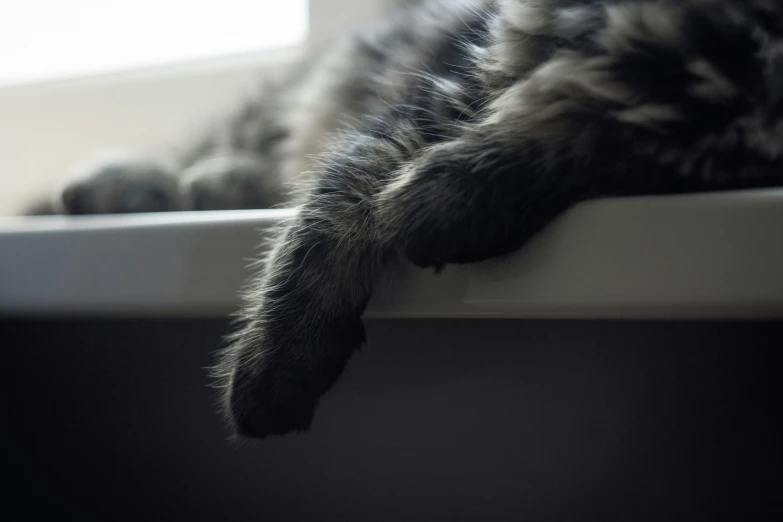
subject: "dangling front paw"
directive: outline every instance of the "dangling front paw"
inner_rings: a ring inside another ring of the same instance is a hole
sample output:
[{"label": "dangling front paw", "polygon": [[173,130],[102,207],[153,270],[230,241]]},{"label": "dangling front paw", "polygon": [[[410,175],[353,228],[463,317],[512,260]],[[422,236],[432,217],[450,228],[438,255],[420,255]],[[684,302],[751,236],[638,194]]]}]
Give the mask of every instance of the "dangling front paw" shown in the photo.
[{"label": "dangling front paw", "polygon": [[188,205],[180,190],[177,178],[171,168],[162,163],[150,160],[127,157],[119,157],[109,160],[104,160],[85,169],[68,183],[55,199],[55,209],[62,213],[71,214],[94,214],[159,212],[181,210],[186,210]]},{"label": "dangling front paw", "polygon": [[281,435],[286,433],[307,431],[311,424],[319,396],[315,395],[302,380],[289,373],[296,369],[286,369],[276,365],[274,361],[266,361],[262,366],[240,365],[234,369],[224,407],[235,432],[240,436],[248,438],[262,439],[270,435]]},{"label": "dangling front paw", "polygon": [[242,437],[262,439],[268,436],[309,430],[320,396],[332,388],[342,372],[350,355],[364,342],[364,328],[359,318],[327,322],[317,317],[310,320],[299,314],[290,318],[281,318],[273,323],[261,321],[248,325],[236,336],[236,340],[222,355],[216,369],[216,375],[223,390],[223,409],[235,432]]}]

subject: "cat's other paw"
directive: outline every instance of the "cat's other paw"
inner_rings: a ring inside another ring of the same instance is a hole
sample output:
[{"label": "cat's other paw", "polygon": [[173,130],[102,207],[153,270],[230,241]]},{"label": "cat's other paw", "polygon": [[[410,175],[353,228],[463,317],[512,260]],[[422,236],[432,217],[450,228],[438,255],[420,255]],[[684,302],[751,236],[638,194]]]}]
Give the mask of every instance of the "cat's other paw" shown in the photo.
[{"label": "cat's other paw", "polygon": [[379,197],[379,225],[386,243],[397,248],[408,260],[421,267],[440,269],[446,264],[461,264],[477,262],[511,253],[519,248],[571,205],[586,198],[592,189],[577,176],[567,176],[568,171],[545,167],[539,157],[537,148],[533,145],[511,147],[490,135],[475,134],[434,147],[405,167]]},{"label": "cat's other paw", "polygon": [[188,168],[181,175],[181,191],[189,201],[194,210],[255,209],[273,207],[284,200],[281,180],[276,177],[274,168],[270,168],[262,157],[250,153],[234,151],[204,158]]},{"label": "cat's other paw", "polygon": [[83,169],[67,183],[55,199],[54,206],[59,212],[67,214],[95,214],[161,212],[188,209],[188,202],[181,192],[178,180],[172,168],[161,162],[145,159],[122,156],[97,162]]},{"label": "cat's other paw", "polygon": [[359,348],[365,339],[364,329],[360,318],[319,324],[318,318],[309,321],[300,316],[291,318],[282,318],[273,325],[265,321],[250,324],[240,331],[232,345],[222,353],[214,373],[222,390],[222,408],[235,433],[242,437],[260,439],[273,435],[307,431],[310,427],[318,403],[322,395],[331,389],[343,371],[351,353]]},{"label": "cat's other paw", "polygon": [[386,240],[400,251],[404,257],[419,267],[439,270],[445,265],[477,262],[506,253],[518,247],[517,238],[506,234],[508,228],[505,222],[512,217],[516,209],[512,209],[504,215],[499,215],[514,195],[499,193],[499,187],[493,186],[493,177],[477,170],[472,164],[476,159],[466,156],[466,150],[450,144],[437,147],[405,168],[379,198],[380,212],[379,222]]}]

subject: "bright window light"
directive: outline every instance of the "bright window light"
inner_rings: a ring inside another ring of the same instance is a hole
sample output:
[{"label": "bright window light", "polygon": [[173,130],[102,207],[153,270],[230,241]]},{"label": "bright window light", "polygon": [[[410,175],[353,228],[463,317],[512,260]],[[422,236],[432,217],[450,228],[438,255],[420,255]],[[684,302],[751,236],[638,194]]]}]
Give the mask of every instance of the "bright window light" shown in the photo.
[{"label": "bright window light", "polygon": [[8,0],[0,5],[0,86],[116,72],[291,46],[303,41],[307,34],[307,0]]}]

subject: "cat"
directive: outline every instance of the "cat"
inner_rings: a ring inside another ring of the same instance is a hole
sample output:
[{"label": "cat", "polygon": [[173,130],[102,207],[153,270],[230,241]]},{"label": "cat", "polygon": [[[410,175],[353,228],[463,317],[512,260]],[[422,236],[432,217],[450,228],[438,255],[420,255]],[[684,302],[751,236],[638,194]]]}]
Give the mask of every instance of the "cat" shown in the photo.
[{"label": "cat", "polygon": [[[200,187],[202,180],[236,177],[271,186],[269,204],[288,203],[299,207],[298,215],[281,226],[246,293],[238,324],[215,366],[222,407],[235,434],[256,439],[309,429],[320,397],[334,386],[352,354],[366,341],[361,317],[379,275],[391,260],[401,257],[418,266],[438,271],[450,264],[476,262],[514,252],[562,212],[580,201],[608,196],[670,194],[783,185],[783,0],[427,0],[402,9],[382,26],[360,35],[326,58],[318,58],[231,121],[226,139],[208,138],[177,168],[188,171],[198,164],[207,174],[176,175],[159,166],[112,167],[114,174],[94,170],[81,189],[63,193],[65,211],[121,210],[134,205],[104,205],[110,190],[98,189],[100,178],[158,180],[158,196],[135,198],[157,208],[211,208],[210,194],[221,189]],[[199,162],[215,154],[243,158],[241,170],[228,160],[210,169]],[[282,196],[279,179],[297,179],[299,196]],[[296,104],[305,98],[319,102],[304,111]],[[311,164],[303,158],[322,149]],[[267,205],[259,199],[246,205]]]}]

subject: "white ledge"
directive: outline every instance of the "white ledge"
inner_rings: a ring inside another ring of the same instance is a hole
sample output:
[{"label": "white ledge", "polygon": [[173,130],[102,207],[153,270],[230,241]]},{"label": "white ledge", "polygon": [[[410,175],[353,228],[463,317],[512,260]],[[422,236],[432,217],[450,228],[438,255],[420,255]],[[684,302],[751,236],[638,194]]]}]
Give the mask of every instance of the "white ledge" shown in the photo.
[{"label": "white ledge", "polygon": [[[392,268],[379,283],[367,317],[644,318],[783,318],[783,189],[684,196],[600,200],[579,205],[563,215],[519,252],[504,259],[473,265],[451,266],[440,276],[405,266]],[[260,238],[258,231],[295,214],[291,210],[263,210],[86,217],[0,218],[0,314],[19,316],[83,315],[102,316],[223,316],[236,310],[238,290],[249,273],[246,267],[255,255]]]}]

